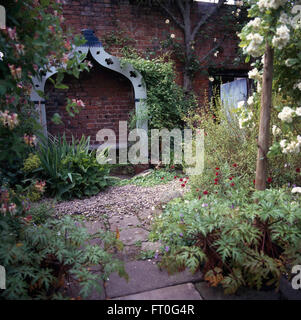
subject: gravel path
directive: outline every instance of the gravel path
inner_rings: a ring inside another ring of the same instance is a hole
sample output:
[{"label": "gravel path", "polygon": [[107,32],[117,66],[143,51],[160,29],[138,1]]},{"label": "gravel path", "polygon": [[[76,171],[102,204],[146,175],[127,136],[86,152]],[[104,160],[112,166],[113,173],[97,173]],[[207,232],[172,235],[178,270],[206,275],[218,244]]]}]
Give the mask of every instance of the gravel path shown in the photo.
[{"label": "gravel path", "polygon": [[105,215],[108,217],[115,215],[133,215],[142,210],[148,209],[159,204],[166,195],[176,191],[182,194],[186,191],[185,189],[189,186],[182,188],[180,183],[176,180],[165,184],[161,184],[153,187],[144,187],[132,185],[118,186],[109,187],[105,191],[101,192],[97,195],[90,198],[84,199],[60,202],[55,207],[58,214],[68,215],[81,215],[90,220],[98,220]]}]

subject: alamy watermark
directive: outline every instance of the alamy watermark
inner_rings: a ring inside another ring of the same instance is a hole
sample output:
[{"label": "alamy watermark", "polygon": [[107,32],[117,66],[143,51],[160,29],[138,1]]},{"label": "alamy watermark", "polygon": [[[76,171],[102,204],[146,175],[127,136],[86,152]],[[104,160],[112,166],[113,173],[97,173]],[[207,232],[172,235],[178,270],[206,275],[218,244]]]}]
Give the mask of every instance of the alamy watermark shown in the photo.
[{"label": "alamy watermark", "polygon": [[292,283],[292,288],[296,290],[301,290],[301,265],[295,265],[294,267],[293,265],[292,272],[294,274],[296,274],[292,279],[291,285]]},{"label": "alamy watermark", "polygon": [[4,6],[0,5],[0,29],[6,29],[6,11]]},{"label": "alamy watermark", "polygon": [[5,290],[6,288],[6,271],[4,266],[0,265],[0,290]]},{"label": "alamy watermark", "polygon": [[[118,160],[118,164],[128,164],[129,161],[132,164],[149,164],[149,158],[151,164],[158,164],[160,161],[163,165],[174,164],[180,164],[185,165],[186,171],[188,175],[198,175],[202,173],[204,168],[204,130],[197,130],[194,134],[191,129],[186,129],[182,130],[175,128],[170,131],[165,128],[160,130],[156,129],[152,129],[149,136],[148,131],[140,128],[134,129],[127,133],[127,121],[119,121],[119,140],[117,145],[115,132],[111,129],[103,129],[98,131],[96,137],[96,141],[102,143],[97,150],[97,161],[100,163],[107,163],[116,164],[116,150],[119,149]],[[103,150],[108,148],[108,153],[105,157]],[[171,146],[173,143],[173,149]]]}]

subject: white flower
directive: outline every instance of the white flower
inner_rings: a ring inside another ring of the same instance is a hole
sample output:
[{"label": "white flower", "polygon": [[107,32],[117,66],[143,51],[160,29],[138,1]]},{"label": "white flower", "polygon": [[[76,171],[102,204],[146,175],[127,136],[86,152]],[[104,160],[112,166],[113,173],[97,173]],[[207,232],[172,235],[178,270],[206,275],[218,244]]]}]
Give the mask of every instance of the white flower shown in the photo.
[{"label": "white flower", "polygon": [[214,81],[214,78],[213,77],[209,77],[209,81],[212,82]]},{"label": "white flower", "polygon": [[276,29],[276,35],[273,37],[272,42],[273,46],[279,49],[281,49],[285,47],[289,41],[290,39],[290,31],[287,27],[286,25],[282,25]]},{"label": "white flower", "polygon": [[237,105],[238,110],[239,109],[242,109],[244,107],[245,103],[245,101],[239,101]]},{"label": "white flower", "polygon": [[171,34],[170,36],[172,39],[175,38],[175,34]]},{"label": "white flower", "polygon": [[251,27],[255,30],[259,29],[261,25],[262,21],[259,17],[257,17],[253,20],[249,21],[250,22],[246,25],[250,27]]},{"label": "white flower", "polygon": [[295,113],[297,116],[301,116],[301,107],[297,107],[299,108],[296,108]]},{"label": "white flower", "polygon": [[262,44],[264,39],[260,34],[256,33],[251,33],[247,35],[246,39],[250,41],[249,45],[245,48],[244,47],[244,52],[255,57],[259,57],[262,53]]},{"label": "white flower", "polygon": [[247,101],[247,104],[250,106],[254,104],[254,97],[252,96],[250,96]]},{"label": "white flower", "polygon": [[294,193],[301,193],[301,187],[294,187],[291,192]]},{"label": "white flower", "polygon": [[276,10],[281,6],[286,4],[287,0],[259,0],[258,2],[258,6],[261,12],[265,11],[267,9],[272,9]]},{"label": "white flower", "polygon": [[284,107],[280,113],[278,114],[278,118],[285,122],[290,123],[294,120],[292,118],[293,116],[295,111],[289,107]]},{"label": "white flower", "polygon": [[0,61],[3,61],[4,54],[0,51]]},{"label": "white flower", "polygon": [[283,150],[285,148],[287,140],[285,139],[284,139],[280,141],[280,146]]},{"label": "white flower", "polygon": [[170,22],[169,18],[168,20],[167,18],[165,21],[166,24],[169,24]]},{"label": "white flower", "polygon": [[218,49],[214,54],[215,57],[217,57],[219,53]]},{"label": "white flower", "polygon": [[[285,146],[287,147],[282,148],[282,152],[285,154],[290,153],[294,153],[296,154],[300,152],[300,149],[301,143],[300,143],[296,141],[293,141],[289,143]],[[281,142],[280,145],[281,147]]]},{"label": "white flower", "polygon": [[272,130],[272,132],[273,136],[277,136],[281,134],[281,129],[279,128],[275,125],[273,125]]},{"label": "white flower", "polygon": [[248,72],[248,75],[250,79],[259,80],[261,80],[261,76],[257,68],[256,68],[252,69],[252,70]]},{"label": "white flower", "polygon": [[290,25],[291,23],[291,21],[289,17],[286,13],[282,11],[279,19],[279,22],[282,24]]},{"label": "white flower", "polygon": [[295,84],[293,88],[295,89],[299,89],[301,92],[301,82],[300,82],[296,84]]}]

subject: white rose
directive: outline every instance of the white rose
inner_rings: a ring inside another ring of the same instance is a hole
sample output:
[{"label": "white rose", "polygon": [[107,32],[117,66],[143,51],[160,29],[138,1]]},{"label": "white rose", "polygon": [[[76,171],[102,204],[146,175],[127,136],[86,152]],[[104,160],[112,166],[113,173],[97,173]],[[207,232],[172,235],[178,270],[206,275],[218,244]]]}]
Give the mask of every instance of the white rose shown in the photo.
[{"label": "white rose", "polygon": [[294,110],[289,107],[284,107],[280,113],[278,114],[278,118],[285,122],[290,123],[293,121],[292,116],[293,118]]},{"label": "white rose", "polygon": [[273,136],[277,136],[281,134],[281,129],[279,128],[275,125],[273,125],[272,130],[272,132]]}]

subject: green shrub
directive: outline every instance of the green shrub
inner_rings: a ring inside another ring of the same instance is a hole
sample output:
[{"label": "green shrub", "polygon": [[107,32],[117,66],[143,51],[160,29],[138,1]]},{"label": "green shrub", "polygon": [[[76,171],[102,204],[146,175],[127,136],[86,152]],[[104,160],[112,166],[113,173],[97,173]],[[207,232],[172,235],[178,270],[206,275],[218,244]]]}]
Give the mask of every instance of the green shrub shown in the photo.
[{"label": "green shrub", "polygon": [[[209,103],[206,112],[202,110],[195,110],[190,112],[185,118],[187,125],[194,130],[199,129],[204,129],[205,162],[204,167],[207,170],[213,170],[217,167],[220,167],[224,164],[228,164],[229,168],[236,164],[235,173],[239,176],[246,176],[252,182],[254,178],[254,176],[257,152],[257,145],[256,141],[257,127],[250,129],[240,129],[238,122],[234,114],[232,114],[232,119],[230,122],[229,120],[219,98],[217,96],[215,99],[216,106],[213,105],[213,101]],[[206,180],[205,173],[201,176],[197,176],[192,180],[196,182],[196,187],[207,187],[201,184],[204,176]]]},{"label": "green shrub", "polygon": [[39,168],[40,168],[41,164],[41,162],[39,158],[36,154],[30,153],[26,159],[24,161],[23,171],[26,173],[30,173]]},{"label": "green shrub", "polygon": [[[5,205],[5,198],[11,203],[17,203],[15,210],[2,210],[0,217],[0,230],[1,234],[0,253],[0,264],[6,268],[6,290],[0,291],[0,299],[53,299],[66,298],[62,293],[62,288],[67,280],[74,278],[80,284],[80,296],[86,298],[94,287],[98,292],[102,290],[100,280],[106,280],[112,272],[118,272],[120,276],[127,278],[123,263],[113,258],[110,252],[122,249],[122,243],[117,239],[115,234],[101,230],[96,234],[90,235],[84,227],[67,216],[60,220],[54,218],[46,206],[36,207],[32,210],[26,209],[16,198],[2,191],[1,204]],[[89,242],[96,237],[101,240],[102,244],[93,245]],[[98,274],[88,270],[93,266],[97,266]]]},{"label": "green shrub", "polygon": [[42,143],[37,153],[41,162],[42,173],[47,183],[47,191],[53,196],[60,198],[69,198],[76,197],[80,198],[84,196],[91,196],[96,194],[108,185],[109,177],[109,166],[105,164],[99,164],[96,159],[96,155],[95,151],[89,151],[89,138],[82,137],[80,141],[73,139],[71,144],[67,143],[65,136],[61,138],[50,138]]},{"label": "green shrub", "polygon": [[[148,124],[150,129],[157,129],[166,128],[170,130],[174,128],[183,128],[184,124],[183,117],[189,110],[195,108],[197,104],[194,96],[189,96],[185,95],[183,89],[175,82],[176,76],[173,63],[167,55],[166,55],[152,59],[145,59],[136,54],[123,58],[124,63],[128,62],[132,64],[136,70],[142,74],[147,90],[147,98],[146,102],[147,106],[147,114],[143,115],[138,115],[139,118],[148,118]],[[136,118],[134,117],[132,122],[136,123]]]},{"label": "green shrub", "polygon": [[283,272],[289,272],[289,264],[300,264],[301,218],[300,195],[294,196],[283,190],[270,189],[254,193],[251,198],[246,188],[226,192],[224,196],[215,194],[203,196],[201,200],[182,201],[177,200],[170,203],[162,215],[157,217],[151,235],[152,240],[160,240],[165,247],[165,253],[160,265],[167,268],[170,273],[188,268],[193,272],[201,269],[207,281],[213,286],[221,284],[227,293],[233,293],[241,286],[255,287],[259,289],[266,285],[279,285],[279,281]]}]

